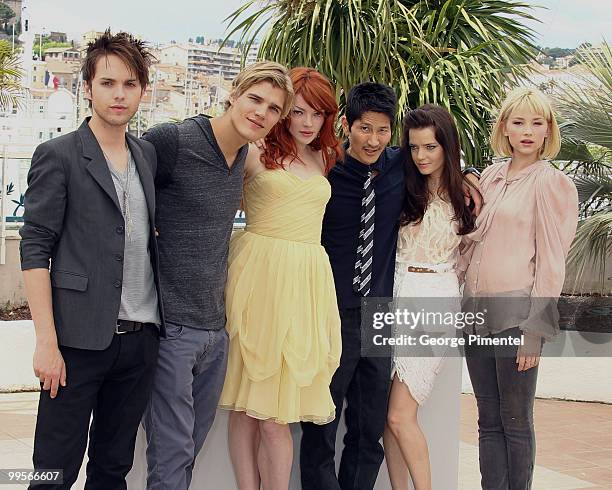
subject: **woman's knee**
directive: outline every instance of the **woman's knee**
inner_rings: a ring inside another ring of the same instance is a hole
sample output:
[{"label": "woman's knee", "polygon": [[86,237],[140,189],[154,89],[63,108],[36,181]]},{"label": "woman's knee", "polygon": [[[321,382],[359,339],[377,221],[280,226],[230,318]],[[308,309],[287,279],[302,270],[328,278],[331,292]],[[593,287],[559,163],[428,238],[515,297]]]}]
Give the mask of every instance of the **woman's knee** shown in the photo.
[{"label": "woman's knee", "polygon": [[389,410],[386,421],[387,427],[393,435],[397,437],[405,433],[410,433],[419,430],[417,417],[400,410]]},{"label": "woman's knee", "polygon": [[477,396],[478,420],[478,425],[480,430],[497,431],[503,430],[503,426],[501,414],[501,405],[498,397],[494,396]]},{"label": "woman's knee", "polygon": [[271,420],[261,420],[263,421],[258,421],[261,438],[266,441],[275,441],[284,440],[291,437],[290,432],[289,425],[285,424],[280,424],[275,422]]},{"label": "woman's knee", "polygon": [[504,429],[529,430],[533,427],[533,408],[527,403],[518,403],[504,403],[501,407],[501,419]]},{"label": "woman's knee", "polygon": [[229,415],[228,428],[232,431],[250,431],[258,429],[258,420],[253,418],[249,416],[244,412],[238,411],[231,411]]}]

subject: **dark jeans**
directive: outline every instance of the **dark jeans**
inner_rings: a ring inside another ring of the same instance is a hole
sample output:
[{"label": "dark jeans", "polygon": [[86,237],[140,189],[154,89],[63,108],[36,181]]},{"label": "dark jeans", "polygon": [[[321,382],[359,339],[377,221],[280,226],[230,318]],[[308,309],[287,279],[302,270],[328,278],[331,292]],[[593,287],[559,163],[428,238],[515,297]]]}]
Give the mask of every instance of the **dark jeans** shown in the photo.
[{"label": "dark jeans", "polygon": [[[361,357],[361,308],[340,310],[342,329],[342,353],[339,367],[333,376],[330,388],[336,408],[336,418],[328,424],[318,425],[311,423],[302,423],[302,436],[300,454],[301,480],[303,490],[371,490],[374,486],[385,453],[380,442],[385,427],[390,377],[391,361],[390,357]],[[345,447],[342,456],[338,477],[335,471],[335,455],[336,433],[345,397],[347,401],[345,416],[347,430],[344,440]]]},{"label": "dark jeans", "polygon": [[[137,429],[149,398],[157,358],[159,341],[157,328],[151,325],[138,332],[115,335],[109,347],[100,351],[60,347],[67,371],[67,387],[60,387],[56,399],[51,399],[48,391],[41,391],[35,435],[33,461],[35,469],[63,469],[63,485],[33,485],[29,488],[54,489],[69,489],[77,479],[87,444],[88,430],[89,438],[86,490],[122,490],[127,488],[125,478],[132,466]],[[93,419],[90,426],[92,411]]]},{"label": "dark jeans", "polygon": [[[481,482],[483,490],[526,490],[531,489],[536,449],[533,419],[533,409],[537,379],[537,366],[526,371],[519,372],[516,360],[518,346],[492,346],[470,345],[466,342],[466,360],[478,407],[479,447]],[[514,328],[490,336],[494,338],[511,337],[521,337],[519,328]]]}]

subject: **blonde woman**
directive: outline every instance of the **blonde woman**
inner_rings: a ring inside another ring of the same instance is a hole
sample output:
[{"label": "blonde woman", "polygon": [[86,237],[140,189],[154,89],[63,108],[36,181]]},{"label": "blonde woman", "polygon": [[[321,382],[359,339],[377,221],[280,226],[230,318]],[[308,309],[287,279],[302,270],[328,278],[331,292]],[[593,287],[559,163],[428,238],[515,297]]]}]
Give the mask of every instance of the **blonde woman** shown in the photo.
[{"label": "blonde woman", "polygon": [[489,304],[486,324],[466,332],[503,340],[506,346],[495,346],[466,341],[466,359],[478,407],[480,466],[483,490],[523,490],[531,488],[535,456],[535,437],[533,419],[533,409],[540,352],[543,341],[552,337],[558,329],[557,322],[556,300],[561,292],[565,275],[565,260],[576,230],[578,214],[578,199],[576,187],[570,179],[546,160],[555,158],[560,148],[560,134],[550,102],[540,91],[529,88],[519,88],[512,92],[503,103],[492,133],[491,144],[496,154],[510,159],[489,167],[483,172],[480,183],[485,205],[476,221],[476,230],[468,236],[459,266],[465,271],[464,304]]}]

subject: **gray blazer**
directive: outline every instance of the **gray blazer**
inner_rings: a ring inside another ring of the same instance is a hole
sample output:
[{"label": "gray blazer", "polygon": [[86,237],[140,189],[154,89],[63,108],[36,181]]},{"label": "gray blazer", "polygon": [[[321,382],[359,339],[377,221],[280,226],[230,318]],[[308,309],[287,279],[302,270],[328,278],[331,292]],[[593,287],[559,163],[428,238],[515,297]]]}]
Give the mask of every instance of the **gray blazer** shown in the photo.
[{"label": "gray blazer", "polygon": [[[102,351],[109,346],[114,335],[120,304],[123,278],[124,222],[117,195],[105,157],[86,119],[77,130],[39,145],[32,158],[25,198],[24,224],[20,231],[22,239],[20,246],[22,270],[50,267],[53,311],[58,343],[63,346]],[[150,240],[149,246],[162,319],[161,335],[165,335],[158,270],[159,266],[157,245],[155,237],[155,196],[154,179],[157,164],[155,148],[152,144],[127,134],[127,142],[138,170],[149,212]]]}]

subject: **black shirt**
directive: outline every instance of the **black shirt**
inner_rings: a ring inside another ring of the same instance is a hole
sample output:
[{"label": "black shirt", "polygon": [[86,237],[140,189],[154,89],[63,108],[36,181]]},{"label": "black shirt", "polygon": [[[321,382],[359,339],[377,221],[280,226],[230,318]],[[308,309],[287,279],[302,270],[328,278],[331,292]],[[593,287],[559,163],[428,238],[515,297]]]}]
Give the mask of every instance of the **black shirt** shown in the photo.
[{"label": "black shirt", "polygon": [[323,220],[322,243],[329,256],[334,277],[339,309],[360,307],[362,296],[353,291],[354,266],[357,256],[358,239],[361,227],[361,203],[363,195],[363,186],[370,168],[379,172],[373,179],[376,202],[372,275],[370,297],[391,297],[393,293],[393,283],[399,219],[403,204],[405,188],[404,181],[404,167],[399,147],[387,147],[374,165],[366,165],[346,154],[344,161],[333,167],[328,176],[332,191]]}]

